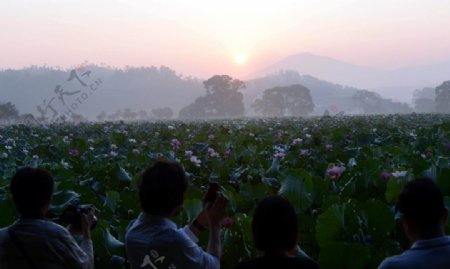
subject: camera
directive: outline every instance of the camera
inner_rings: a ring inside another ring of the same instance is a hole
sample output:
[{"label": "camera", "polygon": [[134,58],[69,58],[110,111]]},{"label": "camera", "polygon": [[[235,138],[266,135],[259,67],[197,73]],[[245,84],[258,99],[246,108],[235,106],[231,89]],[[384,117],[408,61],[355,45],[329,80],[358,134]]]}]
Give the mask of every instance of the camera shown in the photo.
[{"label": "camera", "polygon": [[206,206],[206,204],[211,203],[211,204],[214,203],[217,198],[220,187],[218,183],[213,183],[212,181],[209,185],[208,190],[203,200],[203,206]]},{"label": "camera", "polygon": [[70,224],[75,230],[81,230],[81,216],[82,214],[86,214],[89,219],[90,219],[92,224],[91,225],[90,229],[93,230],[97,224],[98,220],[96,216],[95,217],[96,208],[92,205],[69,205],[62,213],[58,218],[57,221],[58,222],[66,224]]}]

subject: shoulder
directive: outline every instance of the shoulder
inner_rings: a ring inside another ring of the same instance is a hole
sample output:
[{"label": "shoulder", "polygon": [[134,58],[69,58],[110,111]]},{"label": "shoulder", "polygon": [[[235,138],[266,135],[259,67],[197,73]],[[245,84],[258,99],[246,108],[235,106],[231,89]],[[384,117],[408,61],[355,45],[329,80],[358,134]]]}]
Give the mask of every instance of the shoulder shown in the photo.
[{"label": "shoulder", "polygon": [[51,221],[44,221],[42,225],[44,230],[50,235],[57,236],[70,236],[70,234],[68,230],[64,227]]},{"label": "shoulder", "polygon": [[263,257],[261,258],[257,258],[253,260],[245,262],[239,263],[234,269],[241,269],[264,268],[286,268],[299,269],[299,268],[306,269],[317,269],[319,268],[318,264],[311,260],[295,258],[293,257],[268,258]]},{"label": "shoulder", "polygon": [[7,236],[8,227],[4,227],[6,228],[0,228],[0,244],[6,240]]},{"label": "shoulder", "polygon": [[383,261],[378,268],[379,269],[399,269],[408,268],[407,263],[403,257],[402,255],[397,255],[395,256],[389,257],[384,260]]},{"label": "shoulder", "polygon": [[63,235],[70,235],[67,229],[58,224],[55,223],[49,220],[41,219],[20,219],[10,226],[2,229],[0,231],[1,234],[7,234],[10,227],[15,231],[20,234],[25,233],[32,236],[42,237],[40,236],[57,237]]}]

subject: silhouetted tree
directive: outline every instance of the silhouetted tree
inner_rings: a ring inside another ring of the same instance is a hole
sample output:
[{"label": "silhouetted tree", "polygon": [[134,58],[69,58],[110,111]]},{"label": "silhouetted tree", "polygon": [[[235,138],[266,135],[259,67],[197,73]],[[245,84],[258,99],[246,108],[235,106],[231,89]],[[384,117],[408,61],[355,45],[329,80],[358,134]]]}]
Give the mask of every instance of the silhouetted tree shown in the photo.
[{"label": "silhouetted tree", "polygon": [[198,97],[195,102],[184,108],[180,112],[179,116],[182,118],[203,118],[226,117],[236,117],[243,116],[245,109],[244,110],[243,95],[239,91],[240,89],[245,88],[245,84],[242,80],[234,79],[227,75],[216,75],[203,82],[206,91],[206,95]]},{"label": "silhouetted tree", "polygon": [[436,112],[441,113],[450,113],[450,81],[445,81],[435,89],[436,97],[435,101],[436,105]]},{"label": "silhouetted tree", "polygon": [[314,105],[309,89],[299,84],[294,84],[294,85],[283,87],[277,87],[265,90],[261,99],[256,99],[252,106],[253,106],[256,112],[261,112],[265,116],[277,117],[284,116],[302,116],[313,112],[315,106]]},{"label": "silhouetted tree", "polygon": [[122,114],[122,118],[125,120],[129,121],[131,120],[135,120],[137,116],[137,113],[132,111],[130,108],[126,108],[123,112]]},{"label": "silhouetted tree", "polygon": [[414,100],[414,110],[419,113],[431,113],[435,112],[436,104],[434,100],[433,99],[425,98],[419,98]]},{"label": "silhouetted tree", "polygon": [[6,102],[8,103],[0,103],[0,120],[13,120],[18,118],[19,114],[19,112],[15,106],[15,105],[10,102]]},{"label": "silhouetted tree", "polygon": [[383,100],[380,95],[374,92],[371,92],[367,90],[361,90],[357,92],[353,95],[353,99],[357,104],[363,112],[365,114],[383,114],[382,105]]},{"label": "silhouetted tree", "polygon": [[70,117],[70,119],[73,123],[77,123],[84,122],[88,121],[88,119],[82,115],[80,114],[72,113]]},{"label": "silhouetted tree", "polygon": [[122,111],[120,110],[118,110],[112,114],[108,116],[108,120],[111,121],[115,121],[120,120],[122,116]]},{"label": "silhouetted tree", "polygon": [[425,87],[427,88],[419,89],[415,90],[413,96],[414,107],[414,111],[420,113],[431,113],[435,112],[436,107],[435,98],[435,89],[430,87]]},{"label": "silhouetted tree", "polygon": [[105,121],[105,120],[107,116],[106,112],[103,111],[101,112],[96,116],[97,120],[101,122],[104,121]]}]

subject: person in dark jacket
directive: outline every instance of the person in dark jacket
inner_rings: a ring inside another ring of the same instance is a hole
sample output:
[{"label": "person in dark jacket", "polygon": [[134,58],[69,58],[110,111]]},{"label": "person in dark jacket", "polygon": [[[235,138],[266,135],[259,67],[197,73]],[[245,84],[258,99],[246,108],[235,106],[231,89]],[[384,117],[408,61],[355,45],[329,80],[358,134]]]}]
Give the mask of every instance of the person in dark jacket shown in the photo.
[{"label": "person in dark jacket", "polygon": [[302,252],[298,246],[298,223],[294,208],[288,200],[280,196],[272,196],[262,200],[258,205],[255,210],[252,223],[252,229],[254,244],[258,252],[258,257],[252,260],[238,264],[234,269],[264,269],[268,268],[299,269],[318,269],[319,265]]}]

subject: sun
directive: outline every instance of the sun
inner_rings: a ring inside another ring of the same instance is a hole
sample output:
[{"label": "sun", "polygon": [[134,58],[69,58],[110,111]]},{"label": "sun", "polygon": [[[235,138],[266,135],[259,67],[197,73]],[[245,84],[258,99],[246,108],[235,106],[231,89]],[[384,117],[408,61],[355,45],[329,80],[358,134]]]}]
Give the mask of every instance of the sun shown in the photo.
[{"label": "sun", "polygon": [[247,54],[243,53],[244,52],[239,52],[234,55],[233,59],[236,64],[241,65],[245,64],[247,62],[248,58]]}]

